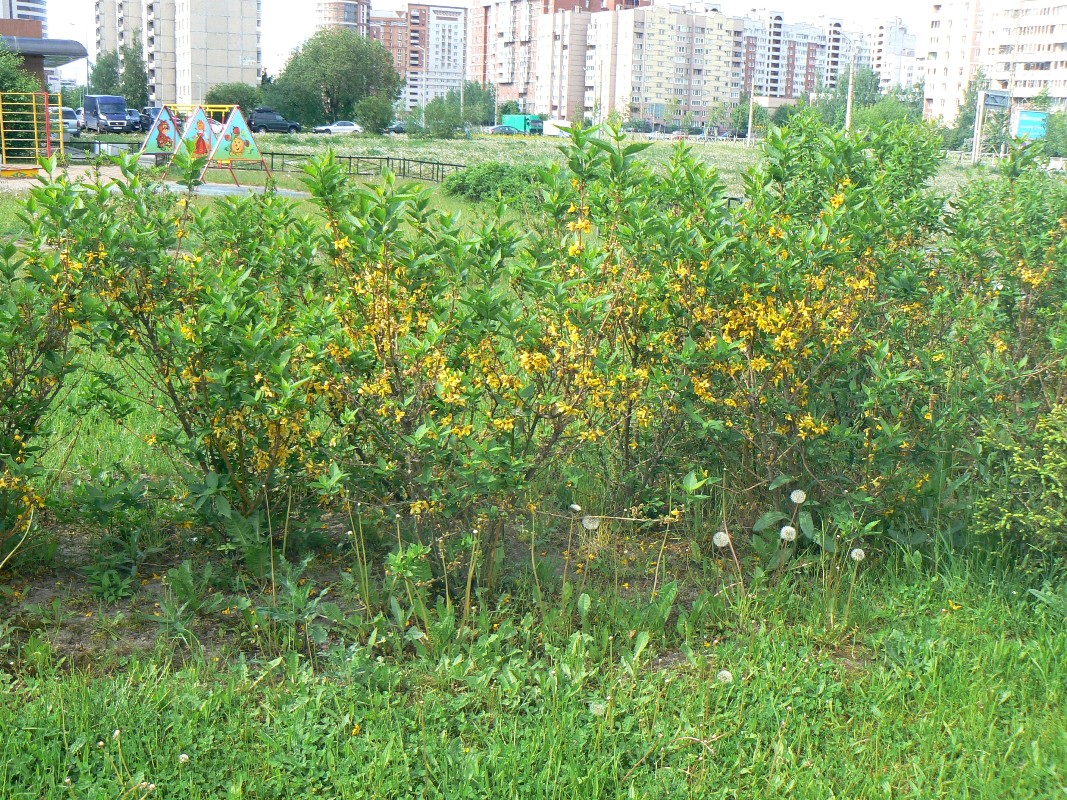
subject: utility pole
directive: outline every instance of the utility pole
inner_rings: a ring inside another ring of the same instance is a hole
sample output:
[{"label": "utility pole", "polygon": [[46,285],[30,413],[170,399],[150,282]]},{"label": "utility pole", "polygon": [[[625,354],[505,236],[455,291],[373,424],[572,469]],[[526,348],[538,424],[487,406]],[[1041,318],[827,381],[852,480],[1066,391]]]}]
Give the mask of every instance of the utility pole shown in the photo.
[{"label": "utility pole", "polygon": [[854,46],[850,65],[848,87],[844,127],[845,131],[851,131],[852,118],[856,57]]},{"label": "utility pole", "polygon": [[986,95],[986,91],[978,91],[976,106],[975,120],[972,139],[972,149],[971,164],[974,165],[978,164],[981,158],[982,146],[982,135],[984,128],[984,120]]},{"label": "utility pole", "polygon": [[750,83],[750,99],[748,115],[748,119],[746,133],[746,146],[751,146],[753,142],[754,111],[755,103],[754,87],[755,83],[755,58],[753,64],[752,75]]}]

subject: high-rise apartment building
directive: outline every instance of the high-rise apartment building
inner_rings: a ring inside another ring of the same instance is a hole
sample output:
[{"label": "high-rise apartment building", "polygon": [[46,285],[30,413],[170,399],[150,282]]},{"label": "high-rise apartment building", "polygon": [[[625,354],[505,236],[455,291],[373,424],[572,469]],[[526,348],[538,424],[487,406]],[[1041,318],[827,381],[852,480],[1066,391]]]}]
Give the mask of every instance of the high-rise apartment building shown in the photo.
[{"label": "high-rise apartment building", "polygon": [[580,9],[572,11],[561,11],[540,17],[538,21],[535,58],[536,70],[533,110],[555,119],[582,120],[585,113],[587,34],[592,14]]},{"label": "high-rise apartment building", "polygon": [[258,84],[261,72],[260,0],[96,0],[97,54],[139,42],[148,68],[150,100],[154,103],[199,104],[214,85],[231,82]]},{"label": "high-rise apartment building", "polygon": [[318,29],[333,27],[339,27],[352,30],[364,36],[368,35],[368,26],[371,13],[370,0],[318,0],[316,10],[317,17],[316,24]]},{"label": "high-rise apartment building", "polygon": [[0,0],[0,18],[39,21],[42,25],[47,38],[47,0]]},{"label": "high-rise apartment building", "polygon": [[908,31],[902,20],[898,18],[880,23],[872,35],[872,68],[879,76],[881,90],[886,91],[896,87],[907,88],[913,86],[917,80],[917,61],[916,57],[917,37]]},{"label": "high-rise apartment building", "polygon": [[405,81],[404,102],[407,108],[412,109],[424,105],[434,98],[446,96],[449,91],[461,91],[466,69],[467,33],[467,9],[462,7],[409,4],[405,10],[372,13],[368,24],[369,35],[381,43],[392,54],[397,70]]},{"label": "high-rise apartment building", "polygon": [[990,83],[988,89],[1008,91],[1014,103],[1027,103],[1045,90],[1054,108],[1067,107],[1067,2],[1063,0],[1013,0],[993,5],[985,15],[982,42],[982,63]]},{"label": "high-rise apartment building", "polygon": [[592,11],[638,4],[648,0],[474,0],[469,14],[467,76],[469,80],[496,86],[498,102],[516,101],[524,111],[531,111],[534,104],[539,25],[553,25],[552,18],[557,12],[579,10]]},{"label": "high-rise apartment building", "polygon": [[725,16],[713,5],[693,4],[685,6],[663,2],[646,7],[601,12],[591,15],[587,36],[586,111],[601,119],[615,111],[629,118],[660,122],[679,122],[687,116],[695,126],[708,123],[711,109],[720,104],[737,105],[742,89],[744,28],[742,20]]},{"label": "high-rise apartment building", "polygon": [[958,109],[968,86],[978,71],[982,56],[983,0],[944,0],[934,6],[926,36],[924,114],[926,118],[952,124],[958,115]]},{"label": "high-rise apartment building", "polygon": [[743,87],[757,97],[766,98],[769,105],[775,105],[777,101],[807,98],[827,82],[830,34],[826,27],[808,23],[787,23],[781,11],[752,11],[743,21],[744,49]]}]

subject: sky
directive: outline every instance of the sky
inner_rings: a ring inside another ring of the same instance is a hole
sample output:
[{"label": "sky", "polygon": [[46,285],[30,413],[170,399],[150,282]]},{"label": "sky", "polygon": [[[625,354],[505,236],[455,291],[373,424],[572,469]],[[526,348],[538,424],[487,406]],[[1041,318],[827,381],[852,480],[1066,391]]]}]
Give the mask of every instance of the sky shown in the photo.
[{"label": "sky", "polygon": [[[772,0],[766,3],[755,0],[723,0],[724,12],[739,16],[754,7],[773,8],[784,13],[788,21],[821,16],[829,16],[861,22],[900,16],[914,34],[925,25],[933,0],[897,0],[886,8],[880,4],[853,0]],[[277,74],[284,65],[289,53],[313,32],[314,18],[314,0],[263,0],[263,57],[268,74]],[[49,0],[49,35],[53,38],[75,39],[85,44],[92,57],[95,44],[94,0]],[[63,69],[63,75],[85,81],[86,65],[84,60]],[[374,1],[374,8],[396,8],[398,0]]]}]

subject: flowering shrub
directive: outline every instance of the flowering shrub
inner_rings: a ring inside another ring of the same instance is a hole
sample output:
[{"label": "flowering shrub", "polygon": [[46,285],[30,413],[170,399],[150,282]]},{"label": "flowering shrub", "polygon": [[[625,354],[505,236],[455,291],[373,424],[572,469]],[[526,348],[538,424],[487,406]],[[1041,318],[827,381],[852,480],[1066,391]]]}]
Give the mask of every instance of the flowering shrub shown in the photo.
[{"label": "flowering shrub", "polygon": [[84,267],[60,248],[32,252],[28,258],[22,258],[14,245],[9,243],[0,250],[0,570],[30,533],[35,511],[43,505],[38,482],[37,459],[44,441],[46,418],[73,365],[73,354],[70,345],[70,308],[64,298],[65,285]]},{"label": "flowering shrub", "polygon": [[32,258],[53,265],[38,280],[54,298],[40,316],[67,320],[84,342],[111,354],[98,385],[159,409],[167,422],[146,438],[179,459],[196,505],[212,519],[258,520],[334,496],[408,520],[433,563],[453,563],[459,547],[472,567],[495,561],[505,521],[565,479],[576,479],[644,519],[678,519],[677,485],[692,497],[703,484],[719,485],[732,543],[744,528],[768,535],[764,550],[780,558],[801,535],[820,543],[836,528],[850,544],[881,530],[913,545],[917,531],[937,517],[961,531],[977,497],[985,520],[993,520],[986,484],[1010,458],[980,435],[1006,424],[1029,453],[1046,453],[1029,437],[1057,430],[1052,408],[1063,403],[1067,362],[1064,280],[1067,191],[1017,153],[1002,176],[965,189],[949,204],[927,186],[938,165],[936,139],[927,128],[892,125],[870,139],[828,129],[814,117],[802,115],[768,137],[764,160],[747,176],[745,201],[734,204],[716,172],[681,147],[661,175],[639,159],[643,147],[615,133],[575,129],[561,164],[541,172],[535,229],[522,234],[498,211],[469,228],[433,208],[428,192],[389,180],[372,187],[355,184],[330,155],[309,165],[307,181],[321,217],[304,219],[275,194],[220,202],[205,211],[155,186],[126,162],[115,186],[80,186],[59,179],[34,192]]},{"label": "flowering shrub", "polygon": [[112,354],[111,370],[98,376],[114,393],[157,408],[166,420],[160,430],[145,434],[148,445],[165,447],[189,473],[199,507],[219,516],[252,516],[321,468],[314,450],[313,409],[320,400],[306,379],[321,323],[312,275],[315,253],[307,223],[294,217],[289,206],[272,194],[246,201],[219,203],[209,215],[194,209],[187,200],[162,191],[125,161],[122,180],[111,186],[73,185],[62,179],[35,191],[34,207],[41,216],[32,249],[40,253],[50,244],[87,268],[79,271],[67,298],[80,336],[91,346]]}]

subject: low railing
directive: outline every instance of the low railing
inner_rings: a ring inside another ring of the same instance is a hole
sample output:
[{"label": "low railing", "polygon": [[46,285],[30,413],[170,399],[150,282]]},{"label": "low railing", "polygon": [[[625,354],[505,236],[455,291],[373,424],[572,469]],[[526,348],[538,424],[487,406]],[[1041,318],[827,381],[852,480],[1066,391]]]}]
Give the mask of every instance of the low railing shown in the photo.
[{"label": "low railing", "polygon": [[[429,182],[440,183],[448,176],[465,168],[465,165],[396,157],[383,157],[344,155],[335,155],[336,160],[346,169],[348,175],[362,177],[377,177],[388,171],[399,177]],[[264,151],[263,156],[272,172],[277,170],[284,171],[289,168],[303,166],[309,159],[314,158],[314,154],[277,152]]]}]

